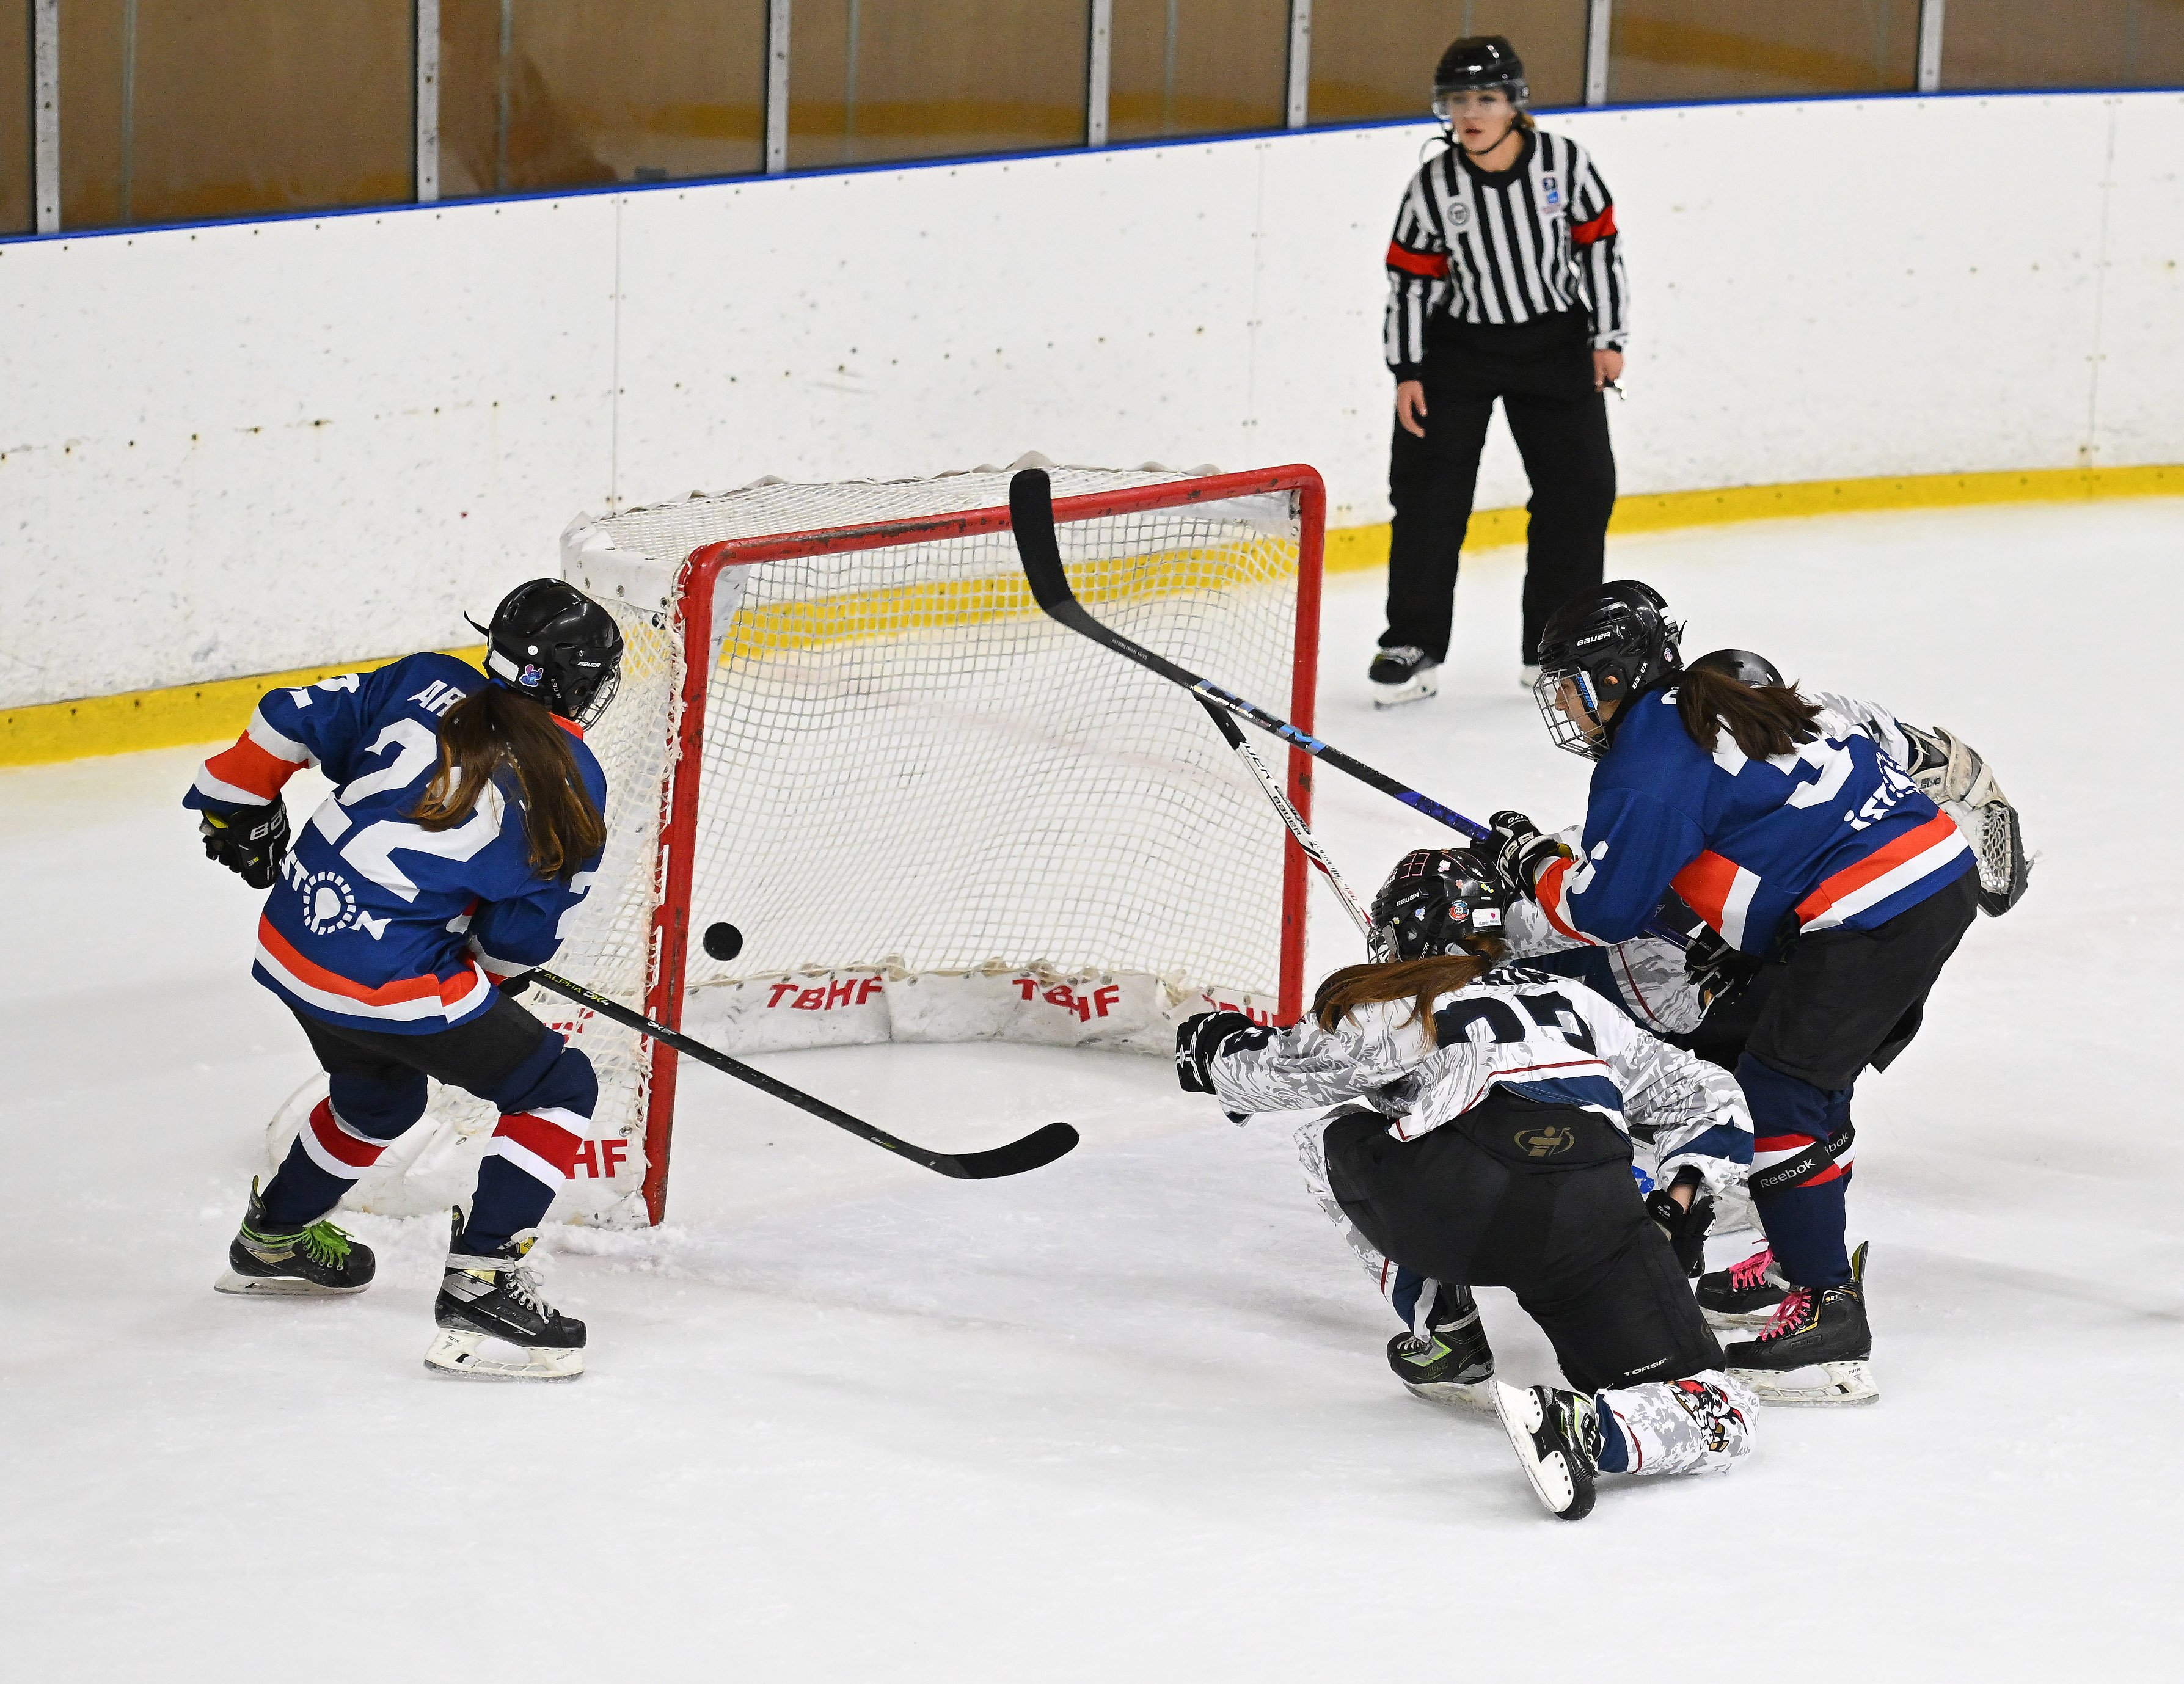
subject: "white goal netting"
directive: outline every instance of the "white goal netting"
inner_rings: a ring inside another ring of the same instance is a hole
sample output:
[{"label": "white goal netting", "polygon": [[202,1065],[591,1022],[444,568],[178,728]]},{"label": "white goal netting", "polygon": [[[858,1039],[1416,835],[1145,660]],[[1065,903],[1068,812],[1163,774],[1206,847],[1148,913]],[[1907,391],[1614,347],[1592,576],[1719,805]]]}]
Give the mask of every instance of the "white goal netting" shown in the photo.
[{"label": "white goal netting", "polygon": [[[688,898],[664,918],[687,921],[684,1028],[733,1053],[861,1042],[1004,1037],[1166,1051],[1173,1019],[1207,998],[1271,1014],[1287,964],[1301,966],[1301,931],[1284,932],[1285,831],[1189,693],[1045,617],[1029,595],[1010,532],[993,520],[945,517],[1006,508],[1009,473],[983,470],[916,482],[760,486],[575,522],[564,539],[564,575],[613,609],[627,640],[620,693],[588,738],[608,774],[610,843],[596,885],[569,927],[555,969],[632,1007],[660,1006],[660,898],[677,846],[688,842]],[[1172,494],[1172,507],[1123,507],[1057,523],[1072,586],[1099,618],[1213,681],[1294,717],[1310,710],[1297,692],[1301,498],[1288,489],[1193,502],[1193,476],[1167,470],[1052,470],[1056,498]],[[591,1054],[603,1083],[596,1167],[565,1192],[559,1214],[607,1220],[642,1181],[654,1053],[642,1038],[535,990],[527,1001]],[[450,1093],[435,1109],[445,1123],[404,1174],[452,1176],[493,1126],[485,1107]],[[800,534],[795,553],[712,569],[685,565],[705,546]],[[706,956],[702,933],[724,921],[744,938],[732,960]],[[702,720],[685,651],[684,625],[701,627]],[[377,1209],[425,1202],[381,1174]]]}]

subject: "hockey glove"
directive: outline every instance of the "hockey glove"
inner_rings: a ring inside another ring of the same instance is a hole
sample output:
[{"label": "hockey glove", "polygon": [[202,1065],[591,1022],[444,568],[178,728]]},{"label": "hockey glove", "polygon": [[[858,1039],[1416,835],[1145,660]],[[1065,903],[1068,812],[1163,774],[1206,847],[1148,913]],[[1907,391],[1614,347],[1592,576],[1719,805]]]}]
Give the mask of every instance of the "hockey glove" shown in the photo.
[{"label": "hockey glove", "polygon": [[1567,857],[1567,852],[1557,838],[1542,834],[1529,816],[1513,809],[1494,813],[1490,822],[1491,835],[1479,848],[1492,859],[1507,885],[1529,898],[1536,899],[1535,881],[1537,874],[1552,859]]},{"label": "hockey glove", "polygon": [[[1646,1199],[1647,1212],[1669,1239],[1678,1262],[1687,1277],[1696,1277],[1705,1271],[1704,1242],[1714,1214],[1713,1200],[1702,1193],[1695,1194],[1687,1209],[1666,1189],[1656,1189]],[[1695,1185],[1696,1178],[1688,1170],[1679,1175],[1680,1184],[1689,1175]]]},{"label": "hockey glove", "polygon": [[270,888],[289,847],[290,831],[284,804],[277,800],[263,806],[239,809],[223,814],[207,810],[201,814],[200,831],[207,858],[237,873],[254,889]]},{"label": "hockey glove", "polygon": [[1685,953],[1686,978],[1699,995],[1704,1010],[1730,1002],[1743,992],[1759,969],[1760,959],[1732,948],[1715,931],[1708,927],[1692,938]]},{"label": "hockey glove", "polygon": [[1209,1075],[1212,1061],[1228,1037],[1258,1027],[1248,1015],[1233,1010],[1197,1014],[1178,1025],[1175,1056],[1178,1081],[1184,1092],[1210,1094],[1217,1092]]}]

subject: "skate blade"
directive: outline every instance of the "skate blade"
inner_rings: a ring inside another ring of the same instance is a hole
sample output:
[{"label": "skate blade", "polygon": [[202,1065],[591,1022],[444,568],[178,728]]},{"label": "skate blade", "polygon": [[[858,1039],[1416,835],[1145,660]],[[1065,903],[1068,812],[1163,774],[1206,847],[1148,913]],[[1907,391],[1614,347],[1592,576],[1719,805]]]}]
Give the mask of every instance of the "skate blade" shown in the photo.
[{"label": "skate blade", "polygon": [[1377,709],[1388,709],[1437,695],[1437,675],[1430,671],[1406,683],[1392,685],[1371,684],[1373,704]]},{"label": "skate blade", "polygon": [[1590,1503],[1580,1509],[1576,1485],[1559,1455],[1552,1467],[1539,1455],[1534,1437],[1544,1423],[1536,1394],[1529,1387],[1513,1387],[1490,1379],[1484,1386],[1492,1395],[1494,1406],[1513,1448],[1538,1498],[1555,1519],[1576,1520],[1590,1510]]},{"label": "skate blade", "polygon": [[[1880,1394],[1867,1359],[1810,1364],[1791,1370],[1728,1370],[1730,1376],[1747,1387],[1761,1403],[1780,1407],[1850,1407],[1867,1405],[1877,1401]],[[1797,1376],[1808,1376],[1800,1384]]]},{"label": "skate blade", "polygon": [[519,1364],[476,1354],[487,1335],[472,1331],[442,1329],[424,1358],[425,1367],[432,1375],[469,1380],[509,1381],[566,1381],[580,1377],[583,1370],[583,1352],[581,1348],[523,1348],[526,1360]]},{"label": "skate blade", "polygon": [[1493,1395],[1493,1383],[1490,1378],[1478,1382],[1462,1383],[1450,1381],[1424,1383],[1404,1380],[1403,1384],[1412,1395],[1439,1406],[1461,1409],[1484,1415],[1494,1415],[1496,1412]]},{"label": "skate blade", "polygon": [[246,1276],[229,1269],[214,1284],[214,1290],[223,1294],[267,1297],[323,1297],[354,1295],[365,1290],[370,1283],[351,1287],[339,1287],[322,1286],[296,1277],[265,1277]]}]

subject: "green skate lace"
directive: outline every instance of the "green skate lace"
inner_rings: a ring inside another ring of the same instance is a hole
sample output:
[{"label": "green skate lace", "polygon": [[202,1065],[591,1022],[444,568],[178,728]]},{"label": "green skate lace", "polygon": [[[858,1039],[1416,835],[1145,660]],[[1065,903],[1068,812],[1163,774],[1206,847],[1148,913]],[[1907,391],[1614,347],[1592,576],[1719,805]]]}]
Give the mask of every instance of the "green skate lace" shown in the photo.
[{"label": "green skate lace", "polygon": [[352,1249],[350,1237],[343,1231],[328,1221],[320,1220],[303,1231],[300,1249],[314,1262],[326,1267],[335,1267],[346,1261]]}]

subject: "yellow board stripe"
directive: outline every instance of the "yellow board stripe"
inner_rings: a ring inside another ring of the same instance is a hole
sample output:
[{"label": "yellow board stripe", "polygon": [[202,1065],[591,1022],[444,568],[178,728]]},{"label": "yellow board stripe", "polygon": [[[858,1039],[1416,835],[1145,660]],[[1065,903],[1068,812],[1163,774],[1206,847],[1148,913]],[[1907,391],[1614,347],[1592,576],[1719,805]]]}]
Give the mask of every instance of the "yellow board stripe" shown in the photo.
[{"label": "yellow board stripe", "polygon": [[[272,688],[303,686],[339,674],[371,671],[402,657],[387,657],[270,674],[0,710],[0,765],[29,764],[231,739],[241,733],[259,699]],[[476,664],[482,662],[484,645],[443,652]]]},{"label": "yellow board stripe", "polygon": [[[1618,498],[1609,529],[1612,536],[1745,521],[1845,513],[2027,502],[2049,502],[2184,495],[2184,464],[2139,467],[2018,470],[1855,479],[1624,496]],[[1380,525],[1330,530],[1327,535],[1325,571],[1365,570],[1386,565],[1390,528]],[[1466,537],[1467,551],[1524,543],[1529,522],[1525,509],[1512,507],[1474,512]]]},{"label": "yellow board stripe", "polygon": [[[1626,534],[1749,520],[1800,517],[1836,513],[1998,503],[2184,495],[2184,464],[2141,467],[2024,470],[1873,478],[1624,496],[1617,503],[1610,533]],[[0,710],[0,766],[30,764],[227,739],[240,732],[259,697],[267,690],[386,664],[391,658]],[[1362,571],[1385,565],[1390,528],[1381,525],[1330,530],[1326,536],[1325,568],[1329,572]],[[1475,511],[1466,544],[1474,550],[1523,542],[1528,518],[1522,508]],[[827,629],[808,623],[755,628],[760,647],[794,647]],[[932,624],[950,624],[964,603],[933,602]],[[448,652],[476,663],[483,654],[479,646]]]},{"label": "yellow board stripe", "polygon": [[[754,605],[747,599],[733,622],[721,655],[721,664],[845,642],[902,636],[961,625],[1045,618],[1021,572],[921,581],[907,586],[877,586],[827,597]],[[1081,603],[1090,605],[1287,581],[1295,577],[1295,542],[1261,539],[1107,558],[1071,568],[1072,589]]]}]

